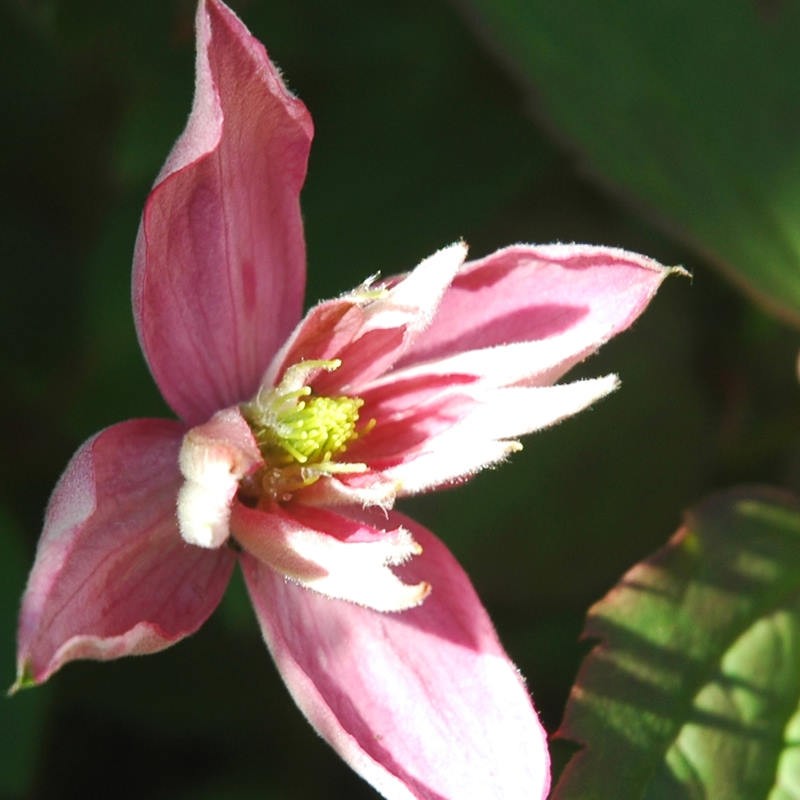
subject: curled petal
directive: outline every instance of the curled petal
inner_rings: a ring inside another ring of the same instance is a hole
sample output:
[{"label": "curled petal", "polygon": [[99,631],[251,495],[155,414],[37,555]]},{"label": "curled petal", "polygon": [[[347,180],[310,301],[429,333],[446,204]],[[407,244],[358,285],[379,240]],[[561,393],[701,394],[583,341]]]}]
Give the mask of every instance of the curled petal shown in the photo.
[{"label": "curled petal", "polygon": [[235,560],[228,550],[210,552],[187,546],[179,536],[175,516],[175,502],[180,479],[176,461],[183,428],[177,423],[158,420],[134,420],[108,428],[85,443],[72,459],[52,495],[36,557],[23,598],[18,637],[18,678],[16,687],[42,682],[68,661],[83,658],[103,660],[162,649],[195,631],[216,607],[228,581]]},{"label": "curled petal", "polygon": [[[538,343],[518,351],[517,367],[524,367],[523,376],[497,382],[527,381],[541,386],[554,382],[570,368],[626,328],[641,314],[666,276],[679,270],[667,269],[649,258],[615,248],[562,244],[541,246],[517,245],[500,250],[480,260],[465,264],[446,292],[431,324],[397,365],[406,366],[455,357],[462,353],[516,343]],[[493,357],[498,368],[506,371],[513,363],[496,353],[487,352],[483,369],[491,371]],[[457,360],[443,368],[449,371],[464,371],[465,366]]]},{"label": "curled petal", "polygon": [[183,539],[190,544],[208,548],[219,548],[229,536],[228,524],[231,504],[242,479],[264,462],[248,425],[237,408],[220,411],[205,424],[191,429],[185,436],[180,449],[179,464],[185,481],[178,495],[177,511],[179,527]]},{"label": "curled petal", "polygon": [[228,407],[253,395],[267,365],[300,316],[305,277],[305,251],[299,202],[312,133],[311,119],[302,103],[289,93],[262,45],[255,40],[231,10],[217,0],[201,0],[197,14],[197,51],[195,96],[191,116],[147,200],[137,240],[133,280],[134,315],[142,348],[164,397],[188,425],[205,421],[216,409]]},{"label": "curled petal", "polygon": [[380,611],[398,611],[418,605],[426,597],[430,587],[424,582],[406,584],[397,577],[390,567],[398,565],[419,554],[421,550],[408,531],[401,527],[386,531],[323,509],[293,505],[286,511],[277,506],[267,511],[252,509],[236,503],[231,518],[231,530],[237,541],[246,551],[281,575],[330,598],[339,598]]},{"label": "curled petal", "polygon": [[[549,786],[549,762],[546,739],[522,679],[504,651],[468,579],[446,548],[430,533],[410,519],[390,513],[388,523],[410,529],[424,548],[423,554],[400,569],[407,580],[430,580],[434,590],[421,606],[398,614],[382,614],[348,603],[329,600],[290,583],[252,557],[243,557],[244,576],[267,644],[294,699],[315,728],[351,767],[390,800],[469,798],[485,800],[529,800],[545,797]],[[369,522],[383,517],[364,515]]]}]

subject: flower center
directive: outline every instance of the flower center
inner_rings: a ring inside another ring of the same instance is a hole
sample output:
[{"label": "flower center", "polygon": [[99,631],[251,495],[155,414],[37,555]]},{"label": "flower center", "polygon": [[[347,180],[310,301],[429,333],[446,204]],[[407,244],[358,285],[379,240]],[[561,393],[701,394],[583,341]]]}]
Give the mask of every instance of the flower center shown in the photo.
[{"label": "flower center", "polygon": [[287,494],[311,484],[326,474],[366,471],[367,465],[337,460],[346,450],[349,442],[369,431],[374,423],[369,423],[358,430],[359,410],[363,405],[363,399],[344,395],[332,397],[315,395],[307,382],[310,374],[321,369],[331,371],[337,369],[342,363],[337,359],[301,362],[289,368],[278,386],[261,389],[253,400],[240,406],[242,413],[249,425],[266,463],[265,467],[243,487],[246,495],[268,495],[270,499],[284,499]]}]

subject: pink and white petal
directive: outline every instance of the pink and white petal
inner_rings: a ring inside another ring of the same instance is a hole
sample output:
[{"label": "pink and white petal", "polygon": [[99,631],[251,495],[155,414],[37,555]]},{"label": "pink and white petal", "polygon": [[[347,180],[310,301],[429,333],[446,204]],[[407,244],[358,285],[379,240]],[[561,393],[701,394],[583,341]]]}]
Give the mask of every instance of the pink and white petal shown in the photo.
[{"label": "pink and white petal", "polygon": [[251,430],[238,408],[234,407],[218,412],[207,422],[190,430],[183,439],[178,459],[181,472],[185,480],[178,493],[177,506],[178,525],[182,538],[190,544],[208,548],[218,548],[227,540],[229,533],[228,524],[231,504],[239,488],[239,482],[263,464],[263,459]]},{"label": "pink and white petal", "polygon": [[460,387],[456,384],[451,391],[401,410],[402,398],[397,404],[363,405],[364,418],[375,421],[374,426],[363,436],[358,438],[348,446],[346,458],[357,463],[363,463],[373,470],[383,470],[389,464],[404,460],[409,453],[416,453],[430,448],[431,443],[460,425],[474,407],[475,401],[471,395],[459,391]]},{"label": "pink and white petal", "polygon": [[586,353],[586,339],[587,329],[569,330],[542,340],[521,342],[456,353],[452,356],[400,367],[371,382],[368,388],[361,391],[358,396],[366,397],[379,390],[390,394],[394,383],[402,385],[412,381],[422,384],[446,380],[456,377],[465,382],[469,380],[495,386],[506,386],[516,384],[531,386],[549,386],[562,376],[565,364],[578,353]]},{"label": "pink and white petal", "polygon": [[438,443],[436,448],[417,452],[409,456],[405,460],[395,459],[384,468],[383,475],[397,483],[397,497],[417,494],[435,488],[461,483],[486,468],[503,462],[512,454],[521,450],[523,445],[515,441],[491,440],[468,442],[462,437]]},{"label": "pink and white petal", "polygon": [[468,249],[464,242],[457,242],[439,250],[425,259],[408,274],[399,278],[386,292],[386,296],[377,300],[369,306],[370,326],[382,328],[402,326],[412,334],[418,334],[429,325],[443,296],[466,258]]},{"label": "pink and white petal", "polygon": [[242,561],[246,581],[266,642],[293,697],[310,722],[351,767],[388,799],[458,800],[528,800],[545,797],[549,787],[549,760],[546,738],[523,681],[500,644],[490,620],[467,577],[443,544],[416,522],[393,513],[388,522],[410,529],[425,552],[400,570],[407,581],[430,580],[434,590],[421,606],[398,614],[382,614],[351,604],[327,599],[285,581],[254,558],[245,556]]},{"label": "pink and white petal", "polygon": [[[516,438],[553,425],[583,410],[619,387],[619,380],[615,374],[602,377],[543,387],[509,387],[493,388],[482,391],[479,387],[474,390],[475,403],[468,411],[463,420],[444,434],[442,438],[455,437],[482,439],[503,439]],[[436,447],[436,442],[431,442],[432,447]]]},{"label": "pink and white petal", "polygon": [[285,510],[277,506],[268,510],[253,509],[236,502],[231,515],[231,533],[245,550],[279,575],[329,598],[341,599],[380,611],[399,611],[418,605],[428,594],[430,587],[424,581],[410,585],[398,579],[391,567],[401,564],[419,553],[419,547],[406,529],[399,527],[389,531],[379,525],[372,526],[324,509],[294,504]]},{"label": "pink and white petal", "polygon": [[540,350],[541,364],[530,363],[530,373],[539,385],[554,382],[569,369],[633,323],[645,308],[666,276],[679,270],[665,268],[649,258],[616,248],[557,244],[543,246],[517,245],[502,249],[480,260],[464,265],[446,293],[430,326],[398,363],[398,367],[455,356],[459,353],[521,342],[553,340]]},{"label": "pink and white petal", "polygon": [[393,507],[399,488],[398,483],[387,478],[379,472],[368,470],[364,472],[331,474],[323,476],[314,483],[302,490],[302,504],[313,506],[335,506],[350,505],[366,507],[374,506],[387,510]]},{"label": "pink and white petal", "polygon": [[341,349],[337,354],[343,365],[334,372],[319,375],[312,385],[318,394],[352,393],[369,381],[387,371],[403,354],[430,323],[442,298],[466,256],[467,246],[461,241],[438,251],[421,262],[413,271],[392,283],[391,288],[367,290],[362,308],[364,320],[360,330],[351,343]]},{"label": "pink and white petal", "polygon": [[403,453],[398,452],[384,463],[379,459],[369,462],[373,469],[383,468],[384,477],[398,482],[398,496],[413,494],[466,479],[484,468],[500,461],[521,448],[517,438],[552,425],[586,408],[618,387],[619,382],[615,374],[603,377],[544,387],[510,387],[483,389],[480,385],[471,389],[473,393],[471,405],[464,403],[462,415],[459,420],[418,447]]},{"label": "pink and white petal", "polygon": [[476,383],[475,376],[452,373],[407,375],[405,369],[393,380],[377,381],[358,393],[364,404],[359,411],[359,419],[370,421],[364,434],[348,444],[347,459],[357,462],[371,464],[424,446],[428,440],[458,423],[474,404],[471,385]]},{"label": "pink and white petal", "polygon": [[44,681],[67,662],[77,659],[105,659],[157,651],[196,631],[217,605],[231,574],[235,557],[227,550],[210,552],[188,546],[180,539],[175,518],[175,502],[180,480],[177,461],[183,427],[177,422],[158,420],[133,420],[107,428],[86,442],[70,461],[50,500],[34,564],[22,602],[18,636],[18,687]]},{"label": "pink and white petal", "polygon": [[134,314],[140,342],[154,377],[170,406],[190,425],[204,421],[215,411],[246,399],[255,392],[268,363],[300,317],[305,279],[305,249],[299,203],[313,126],[305,106],[288,91],[262,45],[254,39],[234,13],[218,0],[202,0],[198,6],[195,98],[189,122],[168,159],[146,203],[136,244],[133,281]]}]

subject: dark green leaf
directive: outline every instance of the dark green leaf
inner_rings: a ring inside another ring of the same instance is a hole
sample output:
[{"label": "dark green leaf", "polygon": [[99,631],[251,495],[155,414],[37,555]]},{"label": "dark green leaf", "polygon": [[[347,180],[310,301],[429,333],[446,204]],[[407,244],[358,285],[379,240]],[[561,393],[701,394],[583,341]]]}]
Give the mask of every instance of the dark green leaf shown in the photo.
[{"label": "dark green leaf", "polygon": [[623,0],[594,3],[571,0],[557,3],[534,0],[473,0],[490,32],[532,90],[546,117],[577,147],[591,170],[673,229],[781,316],[800,324],[800,239],[797,222],[800,199],[800,92],[796,78],[800,69],[800,4],[784,2],[727,2],[723,0],[631,3]]}]

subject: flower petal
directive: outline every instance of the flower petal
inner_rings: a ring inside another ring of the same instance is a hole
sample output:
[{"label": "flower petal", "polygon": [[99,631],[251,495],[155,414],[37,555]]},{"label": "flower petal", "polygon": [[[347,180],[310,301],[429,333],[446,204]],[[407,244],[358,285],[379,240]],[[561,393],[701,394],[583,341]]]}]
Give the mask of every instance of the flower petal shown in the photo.
[{"label": "flower petal", "polygon": [[520,675],[503,650],[488,617],[468,579],[446,548],[423,527],[397,514],[389,514],[389,523],[410,529],[425,552],[401,569],[407,580],[430,580],[434,590],[421,606],[398,614],[382,614],[345,602],[329,600],[287,582],[253,558],[245,556],[242,561],[248,587],[266,641],[294,699],[314,727],[353,769],[390,800],[464,798],[519,800],[546,797],[549,784],[547,741]]},{"label": "flower petal", "polygon": [[413,494],[462,480],[489,466],[502,460],[522,447],[516,438],[554,424],[584,409],[619,386],[617,376],[609,375],[602,378],[581,380],[571,383],[545,387],[506,387],[479,393],[457,422],[438,435],[430,437],[421,447],[394,456],[395,464],[369,463],[375,469],[384,466],[383,476],[398,483],[397,496]]},{"label": "flower petal", "polygon": [[179,456],[179,465],[185,481],[178,494],[177,511],[179,530],[184,540],[191,544],[208,548],[219,548],[229,536],[230,506],[239,488],[239,482],[264,462],[251,430],[237,407],[218,412],[205,424],[192,428],[183,439]]},{"label": "flower petal", "polygon": [[311,310],[298,326],[284,349],[265,375],[265,382],[276,383],[287,369],[300,361],[338,358],[342,362],[339,368],[330,372],[320,372],[311,383],[316,393],[323,395],[346,394],[388,370],[430,322],[443,295],[466,256],[467,248],[462,241],[441,249],[425,259],[413,271],[398,279],[392,279],[388,287],[367,285],[338,300],[326,302]]},{"label": "flower petal", "polygon": [[263,371],[300,316],[305,280],[305,250],[299,201],[312,134],[312,122],[303,104],[290,94],[264,49],[226,6],[217,0],[202,0],[198,7],[195,99],[188,124],[168,159],[147,202],[137,240],[133,281],[134,313],[141,345],[160,390],[173,409],[190,425],[205,421],[214,411],[247,399],[257,390]]},{"label": "flower petal", "polygon": [[110,427],[86,442],[74,456],[52,494],[32,571],[23,597],[18,638],[18,686],[42,682],[68,661],[83,658],[103,660],[162,649],[195,631],[216,607],[228,581],[235,560],[228,549],[211,552],[186,545],[179,536],[175,518],[175,501],[180,480],[176,459],[183,429],[177,422],[158,420],[134,420]]},{"label": "flower petal", "polygon": [[401,527],[386,532],[381,526],[371,526],[323,509],[294,504],[285,511],[279,506],[266,510],[254,509],[235,503],[231,519],[231,530],[239,544],[248,552],[283,576],[328,597],[342,599],[381,611],[398,611],[418,605],[427,595],[430,588],[424,581],[411,585],[400,581],[390,567],[401,564],[419,553],[420,549],[407,530]]},{"label": "flower petal", "polygon": [[368,433],[350,444],[347,455],[395,485],[397,495],[410,494],[459,480],[505,458],[521,446],[514,439],[556,423],[582,410],[615,389],[619,383],[615,375],[553,386],[498,386],[470,375],[426,373],[422,367],[397,372],[394,384],[389,378],[376,382],[360,394],[363,399],[362,416],[374,423]]},{"label": "flower petal", "polygon": [[385,477],[379,472],[367,470],[363,472],[332,474],[323,476],[313,484],[303,489],[302,498],[303,505],[318,506],[340,506],[345,505],[376,506],[388,511],[393,507],[399,487],[398,483]]},{"label": "flower petal", "polygon": [[469,366],[458,354],[516,343],[526,343],[507,355],[489,350],[484,353],[481,369],[490,372],[493,366],[511,374],[498,377],[497,384],[521,380],[538,385],[552,384],[566,371],[630,325],[645,308],[666,276],[678,270],[665,268],[649,258],[615,248],[558,244],[542,246],[518,245],[502,249],[478,261],[467,263],[455,278],[441,302],[432,323],[398,363],[398,368],[445,358],[437,371],[470,372]]},{"label": "flower petal", "polygon": [[585,379],[553,386],[539,387],[515,386],[483,390],[479,387],[475,389],[475,403],[462,421],[446,434],[465,438],[468,432],[476,439],[503,439],[516,438],[548,427],[583,410],[619,387],[619,381],[616,375],[611,374],[599,378]]}]

